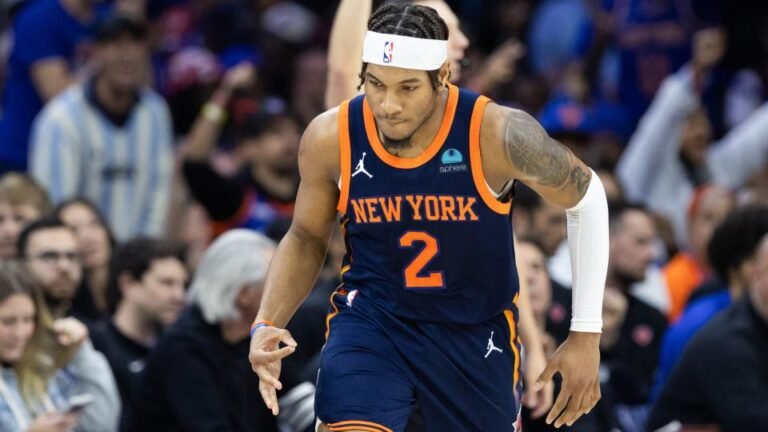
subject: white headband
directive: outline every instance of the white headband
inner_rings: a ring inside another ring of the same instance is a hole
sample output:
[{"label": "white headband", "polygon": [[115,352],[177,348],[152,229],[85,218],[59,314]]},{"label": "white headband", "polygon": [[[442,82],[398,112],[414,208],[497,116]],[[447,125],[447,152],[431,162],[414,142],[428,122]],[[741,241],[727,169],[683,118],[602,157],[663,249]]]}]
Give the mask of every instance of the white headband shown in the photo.
[{"label": "white headband", "polygon": [[364,41],[362,61],[366,63],[409,69],[430,71],[439,69],[445,62],[447,58],[447,41],[443,40],[426,39],[397,35],[386,34],[368,31]]}]

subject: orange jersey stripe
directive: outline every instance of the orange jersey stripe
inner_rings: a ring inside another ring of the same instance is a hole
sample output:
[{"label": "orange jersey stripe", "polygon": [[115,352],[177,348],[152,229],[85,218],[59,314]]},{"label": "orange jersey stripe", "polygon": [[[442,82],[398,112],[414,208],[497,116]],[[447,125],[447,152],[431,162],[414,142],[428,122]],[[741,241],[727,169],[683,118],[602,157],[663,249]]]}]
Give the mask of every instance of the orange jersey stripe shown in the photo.
[{"label": "orange jersey stripe", "polygon": [[398,168],[407,169],[419,167],[434,157],[439,151],[449,134],[454,118],[459,97],[459,92],[458,87],[449,84],[449,93],[441,126],[430,145],[418,156],[405,158],[393,155],[386,150],[380,141],[373,113],[368,102],[367,97],[363,102],[364,125],[369,142],[372,148],[378,157],[387,164],[393,167]]},{"label": "orange jersey stripe", "polygon": [[514,371],[513,385],[513,389],[516,389],[519,381],[520,371],[520,354],[518,345],[519,343],[519,336],[517,335],[517,331],[514,317],[512,311],[508,310],[504,310],[504,314],[507,320],[510,330],[510,345],[512,349],[515,358]]},{"label": "orange jersey stripe", "polygon": [[346,421],[343,421],[330,424],[327,425],[331,431],[338,431],[361,430],[379,432],[392,432],[392,430],[387,427],[374,422],[365,421],[357,420],[350,420]]},{"label": "orange jersey stripe", "polygon": [[475,186],[479,194],[488,207],[497,213],[504,215],[509,215],[511,204],[501,202],[495,197],[491,193],[483,173],[480,138],[481,134],[481,128],[485,107],[490,100],[486,97],[480,96],[474,106],[470,122],[470,157],[472,174]]},{"label": "orange jersey stripe", "polygon": [[326,321],[326,328],[325,339],[327,340],[329,336],[330,332],[330,322],[332,318],[338,315],[339,311],[333,301],[334,296],[338,294],[342,294],[341,290],[337,289],[330,295],[329,300],[333,309],[333,311],[327,314]]},{"label": "orange jersey stripe", "polygon": [[351,178],[351,144],[349,132],[349,101],[347,100],[340,105],[338,115],[340,162],[340,189],[339,200],[337,206],[337,211],[341,213],[346,213],[348,201]]}]

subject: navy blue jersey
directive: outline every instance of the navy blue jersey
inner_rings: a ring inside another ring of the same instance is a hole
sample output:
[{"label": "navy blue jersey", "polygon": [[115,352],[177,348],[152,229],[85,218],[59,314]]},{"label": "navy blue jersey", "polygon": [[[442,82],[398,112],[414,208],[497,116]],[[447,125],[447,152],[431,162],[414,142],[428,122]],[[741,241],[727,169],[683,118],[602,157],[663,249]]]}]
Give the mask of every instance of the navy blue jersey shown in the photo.
[{"label": "navy blue jersey", "polygon": [[402,158],[388,153],[380,142],[373,114],[363,95],[342,104],[339,112],[341,171],[339,210],[347,248],[342,275],[343,284],[348,291],[357,290],[370,301],[398,316],[412,320],[463,323],[481,323],[512,307],[518,288],[508,204],[498,201],[487,185],[483,175],[480,157],[480,127],[487,98],[450,85],[447,104],[441,127],[432,143],[418,157]]}]

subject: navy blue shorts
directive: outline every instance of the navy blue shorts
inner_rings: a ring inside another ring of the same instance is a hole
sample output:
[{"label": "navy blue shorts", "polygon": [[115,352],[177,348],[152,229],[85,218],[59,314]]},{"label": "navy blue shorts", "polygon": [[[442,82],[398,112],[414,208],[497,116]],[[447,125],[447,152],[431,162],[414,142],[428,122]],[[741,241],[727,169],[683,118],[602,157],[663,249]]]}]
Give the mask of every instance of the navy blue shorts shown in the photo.
[{"label": "navy blue shorts", "polygon": [[327,343],[323,349],[315,402],[316,415],[331,431],[360,430],[378,432],[403,431],[417,401],[427,432],[464,431],[515,431],[519,413],[520,377],[520,346],[514,312],[508,311],[480,324],[470,325],[411,321],[396,317],[375,305],[358,292],[340,290],[333,294]]}]

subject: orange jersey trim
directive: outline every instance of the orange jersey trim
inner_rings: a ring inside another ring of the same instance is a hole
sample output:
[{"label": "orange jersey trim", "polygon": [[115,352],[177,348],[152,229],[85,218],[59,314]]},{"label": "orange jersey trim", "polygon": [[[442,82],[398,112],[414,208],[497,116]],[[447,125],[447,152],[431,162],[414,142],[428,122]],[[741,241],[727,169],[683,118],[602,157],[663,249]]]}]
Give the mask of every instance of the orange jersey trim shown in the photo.
[{"label": "orange jersey trim", "polygon": [[518,345],[519,343],[519,339],[515,323],[515,319],[513,315],[513,312],[509,310],[505,310],[504,314],[507,320],[510,330],[510,345],[513,351],[514,356],[515,360],[514,368],[513,389],[516,389],[520,378],[520,354]]},{"label": "orange jersey trim", "polygon": [[472,175],[475,186],[484,203],[492,210],[497,213],[504,215],[508,215],[510,211],[511,203],[503,203],[491,194],[483,172],[481,154],[480,141],[482,121],[485,107],[490,100],[486,97],[480,96],[476,102],[471,116],[470,125],[470,140],[469,144]]},{"label": "orange jersey trim", "polygon": [[459,94],[458,88],[453,85],[449,85],[449,93],[444,115],[440,128],[430,145],[420,154],[414,157],[400,157],[393,155],[386,150],[380,141],[373,113],[366,98],[363,102],[363,109],[365,130],[370,144],[377,156],[388,165],[396,168],[407,169],[417,168],[432,159],[439,151],[446,139],[450,131],[455,115]]},{"label": "orange jersey trim", "polygon": [[340,163],[340,182],[339,187],[340,191],[339,198],[337,205],[337,211],[341,213],[346,213],[348,202],[351,178],[351,144],[349,132],[349,100],[343,102],[339,107],[338,119],[339,135]]},{"label": "orange jersey trim", "polygon": [[330,424],[326,424],[331,431],[346,431],[359,430],[375,432],[392,432],[391,428],[369,421],[349,420]]},{"label": "orange jersey trim", "polygon": [[333,300],[334,296],[340,294],[345,295],[347,290],[339,288],[332,293],[329,298],[329,301],[333,309],[334,310],[327,314],[326,319],[326,327],[325,338],[327,342],[330,332],[330,323],[333,318],[338,315],[339,311],[337,306],[334,304]]}]

